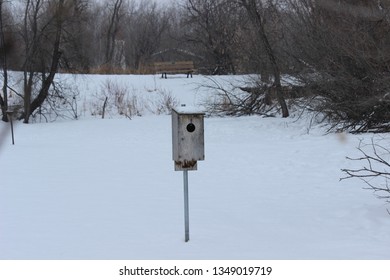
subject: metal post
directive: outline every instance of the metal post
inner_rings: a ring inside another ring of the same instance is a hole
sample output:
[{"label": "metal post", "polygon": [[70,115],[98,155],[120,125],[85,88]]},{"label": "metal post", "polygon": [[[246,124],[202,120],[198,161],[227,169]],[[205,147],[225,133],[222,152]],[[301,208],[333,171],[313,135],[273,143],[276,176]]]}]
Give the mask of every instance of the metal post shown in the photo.
[{"label": "metal post", "polygon": [[189,204],[188,185],[188,170],[184,170],[183,172],[184,184],[184,202],[185,220],[185,242],[188,242],[189,240]]},{"label": "metal post", "polygon": [[11,129],[12,139],[12,145],[16,144],[15,143],[14,138],[13,121],[13,112],[12,110],[8,110],[7,112],[8,118],[10,122]]},{"label": "metal post", "polygon": [[12,141],[12,145],[15,145],[14,137],[13,122],[12,117],[10,121],[11,127]]}]

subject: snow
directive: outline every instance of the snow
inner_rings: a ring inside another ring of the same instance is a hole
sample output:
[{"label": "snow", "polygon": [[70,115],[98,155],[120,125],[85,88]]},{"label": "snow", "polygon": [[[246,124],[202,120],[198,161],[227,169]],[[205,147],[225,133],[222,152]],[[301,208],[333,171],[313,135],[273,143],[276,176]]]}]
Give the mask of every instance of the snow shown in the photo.
[{"label": "snow", "polygon": [[[92,117],[86,108],[79,120],[59,120],[47,123],[15,124],[15,146],[11,145],[10,135],[3,133],[9,126],[1,122],[0,161],[1,178],[0,187],[0,259],[300,259],[390,259],[390,217],[386,210],[389,206],[364,189],[364,184],[358,180],[338,181],[343,175],[340,169],[351,167],[353,163],[345,157],[360,155],[356,149],[362,138],[369,140],[373,135],[346,135],[326,134],[324,128],[315,125],[309,130],[306,118],[264,118],[257,116],[234,118],[206,117],[205,122],[205,161],[198,162],[198,171],[189,172],[190,218],[190,242],[184,243],[183,172],[175,172],[172,159],[171,116],[163,114],[158,115],[145,111],[142,117],[134,117],[130,120],[112,113],[108,118]],[[198,87],[209,80],[199,75],[190,80],[179,75],[161,79],[157,76],[83,76],[61,75],[59,79],[69,81],[80,89],[80,108],[89,107],[93,94],[100,91],[102,83],[109,79],[132,89],[133,93],[148,103],[156,99],[152,95],[162,90],[173,95],[179,104],[198,107],[213,93]],[[222,77],[221,80],[241,79],[243,77]]]},{"label": "snow", "polygon": [[186,115],[199,114],[203,115],[205,114],[204,109],[200,108],[202,107],[190,106],[178,106],[174,108],[173,108],[177,113]]}]

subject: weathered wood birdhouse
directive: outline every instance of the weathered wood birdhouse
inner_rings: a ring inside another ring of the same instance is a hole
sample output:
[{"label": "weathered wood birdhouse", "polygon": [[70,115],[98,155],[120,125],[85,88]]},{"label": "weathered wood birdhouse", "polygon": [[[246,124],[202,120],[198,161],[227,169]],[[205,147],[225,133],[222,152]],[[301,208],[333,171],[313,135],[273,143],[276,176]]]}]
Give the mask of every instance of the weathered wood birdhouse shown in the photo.
[{"label": "weathered wood birdhouse", "polygon": [[173,154],[173,159],[175,163],[175,171],[197,170],[197,161],[204,160],[205,156],[204,141],[204,113],[187,107],[181,107],[178,109],[172,109],[172,132]]}]

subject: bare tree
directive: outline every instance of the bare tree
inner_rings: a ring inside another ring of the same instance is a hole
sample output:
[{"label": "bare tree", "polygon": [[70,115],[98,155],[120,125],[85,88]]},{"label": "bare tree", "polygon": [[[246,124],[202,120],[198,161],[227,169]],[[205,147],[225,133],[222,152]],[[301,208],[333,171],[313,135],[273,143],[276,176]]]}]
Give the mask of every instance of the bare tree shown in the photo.
[{"label": "bare tree", "polygon": [[115,48],[115,40],[116,40],[121,24],[120,26],[122,15],[123,17],[122,8],[123,0],[115,0],[110,3],[114,5],[111,8],[109,17],[107,33],[106,34],[106,38],[105,59],[105,63],[106,65],[110,65],[112,64]]},{"label": "bare tree", "polygon": [[187,0],[185,8],[186,12],[183,17],[186,28],[184,38],[187,44],[195,45],[194,51],[204,58],[203,62],[211,74],[224,74],[236,72],[234,60],[236,56],[235,54],[234,47],[238,34],[242,12],[234,1],[226,0]]},{"label": "bare tree", "polygon": [[126,58],[130,65],[135,69],[139,69],[141,65],[147,63],[155,52],[160,48],[164,33],[168,31],[170,16],[164,9],[159,7],[155,2],[142,2],[139,6],[133,9],[126,19],[127,24],[125,38],[127,47],[126,48]]},{"label": "bare tree", "polygon": [[66,5],[69,6],[66,20],[64,23],[63,30],[62,46],[61,48],[63,52],[61,62],[61,68],[64,68],[69,71],[76,72],[80,72],[84,73],[88,72],[93,65],[95,56],[97,56],[98,46],[94,38],[97,23],[99,16],[94,17],[90,0],[74,0]]},{"label": "bare tree", "polygon": [[316,105],[316,109],[322,112],[327,118],[331,120],[337,129],[346,129],[354,132],[375,131],[389,131],[390,111],[390,103],[388,94],[390,90],[390,54],[389,49],[390,35],[389,1],[368,1],[360,0],[356,1],[346,0],[338,1],[326,0],[289,0],[290,18],[289,16],[290,35],[292,39],[291,47],[288,51],[296,60],[303,70],[299,76],[311,91],[321,97],[321,102]]},{"label": "bare tree", "polygon": [[[264,5],[262,1],[254,0],[239,0],[240,4],[245,8],[251,21],[252,22],[259,37],[260,38],[267,56],[272,70],[273,80],[273,86],[275,89],[277,99],[281,108],[283,117],[289,117],[289,112],[283,93],[281,82],[281,72],[280,67],[278,63],[274,49],[271,45],[268,34],[266,33],[265,24],[264,18],[262,14],[262,10],[264,9]],[[270,6],[272,4],[270,0],[269,2]]]},{"label": "bare tree", "polygon": [[2,113],[2,120],[7,122],[8,121],[8,117],[6,112],[8,107],[8,98],[7,94],[8,90],[8,57],[7,53],[9,52],[9,42],[6,41],[5,31],[4,24],[4,0],[0,0],[0,57],[1,65],[3,73],[3,84],[2,88],[3,98],[0,93],[0,105]]},{"label": "bare tree", "polygon": [[[67,10],[65,4],[65,0],[54,0],[50,1],[38,0],[27,0],[26,3],[24,13],[23,38],[25,45],[25,61],[23,66],[24,78],[24,90],[23,94],[24,106],[24,111],[20,117],[27,124],[30,117],[43,103],[47,97],[51,86],[58,69],[60,58],[62,53],[60,47],[63,29],[63,23],[65,19]],[[41,82],[39,88],[35,88],[35,80],[39,71]],[[42,38],[46,38],[46,44],[42,45]],[[43,18],[46,19],[42,22],[39,20]],[[46,17],[42,16],[46,13]]]}]

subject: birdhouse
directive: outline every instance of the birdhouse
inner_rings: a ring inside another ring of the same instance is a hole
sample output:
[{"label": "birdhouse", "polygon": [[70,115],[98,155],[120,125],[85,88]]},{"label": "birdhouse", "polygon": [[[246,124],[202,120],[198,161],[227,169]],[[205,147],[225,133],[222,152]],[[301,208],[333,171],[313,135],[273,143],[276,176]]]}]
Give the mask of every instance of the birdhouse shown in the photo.
[{"label": "birdhouse", "polygon": [[178,109],[172,109],[172,135],[173,157],[175,164],[175,171],[197,170],[197,161],[205,160],[204,143],[204,113],[187,107],[181,107]]}]

